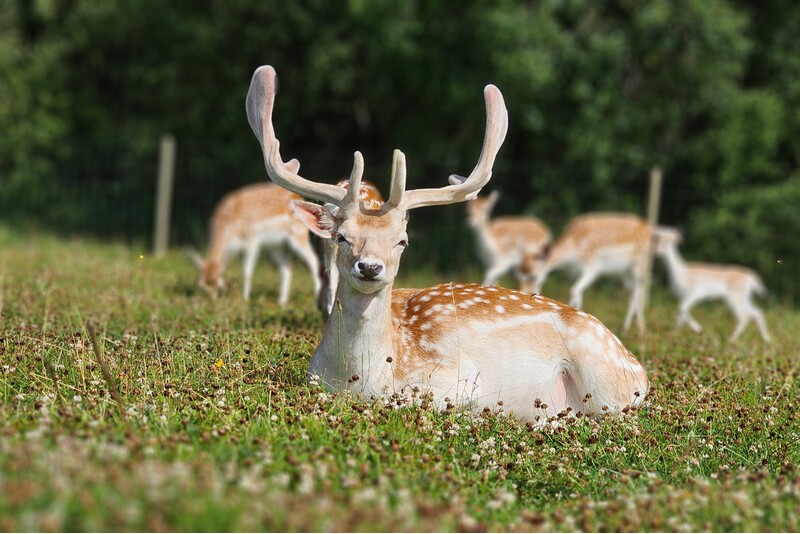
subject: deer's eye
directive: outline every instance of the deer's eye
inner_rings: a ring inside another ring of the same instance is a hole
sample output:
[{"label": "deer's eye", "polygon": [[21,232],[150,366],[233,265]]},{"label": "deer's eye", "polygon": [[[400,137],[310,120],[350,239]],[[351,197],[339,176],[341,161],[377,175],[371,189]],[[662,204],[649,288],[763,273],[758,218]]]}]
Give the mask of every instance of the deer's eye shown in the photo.
[{"label": "deer's eye", "polygon": [[346,243],[348,243],[347,239],[341,234],[336,234],[335,238],[336,242],[341,244]]},{"label": "deer's eye", "polygon": [[408,246],[408,240],[406,239],[401,239],[396,245],[404,248]]}]

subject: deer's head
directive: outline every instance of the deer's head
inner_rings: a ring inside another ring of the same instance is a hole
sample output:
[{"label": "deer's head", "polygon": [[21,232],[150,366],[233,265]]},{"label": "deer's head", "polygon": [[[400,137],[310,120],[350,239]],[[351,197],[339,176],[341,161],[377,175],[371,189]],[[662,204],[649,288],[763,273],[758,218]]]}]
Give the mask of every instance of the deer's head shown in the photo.
[{"label": "deer's head", "polygon": [[480,228],[485,226],[489,223],[491,212],[499,199],[500,193],[496,190],[486,197],[478,197],[467,203],[468,223],[471,228]]},{"label": "deer's head", "polygon": [[670,249],[678,247],[682,240],[682,233],[676,228],[660,226],[655,228],[653,235],[655,254],[663,255],[668,253]]},{"label": "deer's head", "polygon": [[204,259],[197,251],[192,248],[187,248],[183,250],[199,271],[198,286],[213,299],[217,299],[220,294],[225,291],[225,283],[222,274],[221,266],[219,262],[208,259]]},{"label": "deer's head", "polygon": [[272,118],[276,89],[276,72],[271,66],[262,66],[254,72],[247,98],[248,120],[262,147],[268,174],[274,182],[302,196],[323,202],[325,206],[297,200],[293,207],[312,232],[326,239],[333,239],[338,249],[337,262],[340,274],[350,287],[362,293],[373,293],[392,284],[397,274],[400,258],[408,243],[406,229],[409,211],[419,207],[450,204],[474,199],[491,177],[491,170],[498,151],[506,135],[508,119],[502,95],[494,85],[487,85],[484,91],[487,113],[486,131],[482,151],[477,165],[467,178],[451,174],[448,186],[430,189],[406,190],[406,166],[404,153],[394,150],[389,198],[377,209],[361,200],[359,194],[364,167],[363,156],[356,151],[348,188],[310,181],[297,174],[297,160],[284,163],[280,154],[280,144],[275,135]]}]

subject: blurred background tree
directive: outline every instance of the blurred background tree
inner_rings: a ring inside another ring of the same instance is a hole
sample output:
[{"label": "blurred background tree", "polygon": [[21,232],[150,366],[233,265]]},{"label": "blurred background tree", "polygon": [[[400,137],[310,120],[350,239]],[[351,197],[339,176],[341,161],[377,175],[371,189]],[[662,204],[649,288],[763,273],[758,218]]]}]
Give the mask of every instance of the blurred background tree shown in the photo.
[{"label": "blurred background tree", "polygon": [[[799,219],[793,212],[800,195],[800,4],[786,0],[748,2],[741,0],[542,0],[537,2],[458,0],[309,0],[293,2],[270,0],[104,0],[7,0],[0,3],[0,161],[3,174],[0,220],[59,231],[143,241],[150,237],[158,137],[169,131],[179,142],[173,242],[203,244],[210,208],[227,191],[265,178],[261,156],[244,114],[244,98],[253,70],[262,63],[276,66],[282,88],[274,121],[287,156],[301,158],[304,175],[331,182],[349,173],[353,150],[365,152],[367,176],[386,191],[392,148],[402,148],[408,157],[410,187],[442,186],[450,173],[468,174],[480,149],[485,115],[480,90],[489,81],[502,88],[510,114],[510,130],[489,188],[504,192],[497,213],[529,213],[543,218],[558,233],[570,216],[599,209],[643,213],[649,170],[658,164],[666,176],[661,221],[684,228],[688,258],[746,264],[760,271],[774,294],[792,303],[797,292]],[[475,261],[462,205],[415,213],[410,230],[420,233],[405,260],[452,273]]]}]

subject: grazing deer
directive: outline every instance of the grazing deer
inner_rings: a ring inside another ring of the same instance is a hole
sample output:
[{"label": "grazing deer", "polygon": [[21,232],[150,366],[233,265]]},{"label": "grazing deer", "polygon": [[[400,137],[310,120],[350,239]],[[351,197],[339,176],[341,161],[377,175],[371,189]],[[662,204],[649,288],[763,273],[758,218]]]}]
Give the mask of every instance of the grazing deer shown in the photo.
[{"label": "grazing deer", "polygon": [[[318,295],[317,307],[322,312],[323,318],[326,321],[333,309],[339,278],[339,274],[335,258],[336,250],[335,244],[329,239],[324,239],[324,266],[320,273],[321,283],[321,289]],[[375,210],[380,209],[383,202],[383,198],[379,190],[370,182],[362,180],[360,187],[360,199],[365,205],[367,209]],[[349,185],[349,180],[341,180],[335,186],[347,189]],[[329,209],[333,210],[338,209],[335,205],[329,204]]]},{"label": "grazing deer", "polygon": [[296,202],[295,206],[314,233],[335,241],[340,280],[336,294],[341,307],[327,320],[322,339],[309,364],[309,374],[332,389],[358,392],[369,397],[412,391],[431,395],[440,407],[450,402],[477,410],[503,403],[504,409],[523,419],[536,420],[561,413],[585,413],[615,412],[640,406],[648,390],[647,375],[637,360],[608,329],[592,316],[549,299],[502,288],[448,283],[425,289],[393,289],[401,255],[408,244],[406,228],[410,210],[473,200],[490,178],[494,160],[507,132],[507,113],[501,92],[491,84],[484,89],[487,112],[486,132],[479,162],[467,178],[451,175],[449,187],[407,190],[405,157],[400,150],[394,150],[390,195],[378,210],[366,208],[356,192],[364,170],[361,152],[355,152],[349,190],[305,179],[293,171],[295,160],[284,164],[272,123],[276,78],[274,68],[265,65],[255,71],[247,97],[248,120],[261,145],[268,174],[273,181],[300,195],[326,203]]},{"label": "grazing deer", "polygon": [[755,321],[764,340],[769,342],[770,338],[763,312],[751,301],[753,293],[764,295],[766,290],[760,277],[751,270],[740,266],[707,264],[685,261],[678,250],[678,246],[682,239],[680,232],[673,228],[659,227],[655,230],[656,252],[666,263],[672,289],[679,299],[679,313],[676,326],[680,327],[685,323],[696,332],[702,332],[702,327],[692,316],[690,311],[693,306],[702,301],[720,299],[724,300],[736,318],[737,324],[731,336],[730,342],[737,339],[751,319]]},{"label": "grazing deer", "polygon": [[540,292],[550,272],[562,268],[577,270],[579,274],[570,291],[570,306],[582,308],[583,293],[599,276],[611,274],[624,276],[626,283],[631,289],[631,293],[623,330],[627,331],[635,315],[640,334],[645,330],[644,307],[646,270],[649,264],[652,229],[642,218],[629,214],[597,213],[575,217],[549,251],[549,255],[535,267],[534,293]]},{"label": "grazing deer", "polygon": [[494,191],[487,197],[479,197],[467,203],[468,223],[475,231],[479,256],[487,269],[483,281],[483,285],[494,285],[501,276],[513,269],[523,291],[529,288],[529,279],[521,268],[524,258],[544,257],[552,240],[552,235],[548,227],[539,219],[532,217],[502,217],[491,220],[490,215],[499,198],[499,193]]},{"label": "grazing deer", "polygon": [[315,293],[320,290],[320,281],[318,277],[319,262],[310,242],[308,231],[292,212],[290,204],[302,198],[280,187],[269,183],[249,185],[225,195],[215,208],[210,223],[211,236],[208,248],[208,258],[204,259],[195,252],[190,252],[191,257],[200,270],[199,285],[214,299],[225,287],[223,275],[227,261],[235,254],[244,252],[243,269],[243,298],[248,301],[250,295],[252,280],[260,249],[264,247],[279,269],[281,283],[278,303],[283,307],[288,301],[292,272],[289,251],[294,252],[308,267],[312,276]]}]

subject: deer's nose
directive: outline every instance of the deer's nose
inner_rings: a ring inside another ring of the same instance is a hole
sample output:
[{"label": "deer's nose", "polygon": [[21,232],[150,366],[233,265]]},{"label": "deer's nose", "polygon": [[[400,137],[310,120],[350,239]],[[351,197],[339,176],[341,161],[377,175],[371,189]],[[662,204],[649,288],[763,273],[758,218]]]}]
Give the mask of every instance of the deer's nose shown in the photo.
[{"label": "deer's nose", "polygon": [[383,264],[378,262],[373,262],[359,261],[356,265],[359,272],[364,278],[369,280],[373,279],[381,273],[383,269]]}]

